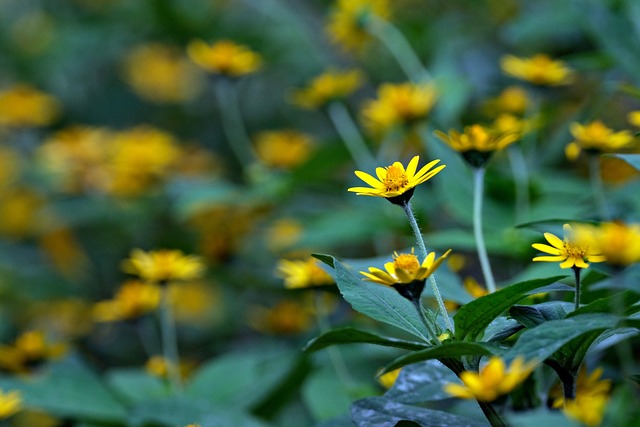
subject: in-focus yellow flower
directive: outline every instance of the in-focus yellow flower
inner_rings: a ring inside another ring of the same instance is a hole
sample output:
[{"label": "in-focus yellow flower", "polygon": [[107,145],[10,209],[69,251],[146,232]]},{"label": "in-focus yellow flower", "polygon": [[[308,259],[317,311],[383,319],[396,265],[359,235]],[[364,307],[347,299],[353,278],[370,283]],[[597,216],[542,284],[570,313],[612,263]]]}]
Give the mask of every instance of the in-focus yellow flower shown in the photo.
[{"label": "in-focus yellow flower", "polygon": [[357,51],[361,51],[371,39],[371,36],[367,30],[370,20],[374,17],[380,19],[388,20],[391,16],[391,11],[389,5],[389,0],[338,0],[335,5],[328,19],[328,23],[326,29],[330,37],[331,41],[341,46],[346,50]]},{"label": "in-focus yellow flower", "polygon": [[550,245],[538,243],[532,244],[533,248],[550,255],[533,257],[533,261],[555,262],[559,262],[561,268],[588,268],[590,262],[602,262],[607,259],[598,252],[599,248],[590,245],[588,241],[581,236],[577,236],[572,227],[568,224],[564,224],[563,229],[564,235],[564,239],[559,238],[553,234],[547,232],[543,234],[545,238]]},{"label": "in-focus yellow flower", "polygon": [[382,84],[377,91],[377,99],[368,101],[363,105],[362,114],[365,126],[373,133],[382,134],[396,127],[410,125],[426,118],[436,101],[438,93],[435,87],[431,84],[417,84],[408,82],[399,84]]},{"label": "in-focus yellow flower", "polygon": [[536,366],[535,362],[524,363],[523,357],[516,357],[511,363],[507,371],[504,360],[498,356],[492,356],[486,365],[482,367],[479,373],[468,371],[461,372],[460,378],[464,385],[449,383],[444,386],[444,390],[452,396],[465,399],[476,399],[480,401],[489,402],[493,401],[500,396],[510,392],[523,382],[524,382]]},{"label": "in-focus yellow flower", "polygon": [[238,77],[256,72],[261,68],[262,62],[260,55],[243,45],[237,44],[229,40],[221,40],[210,45],[203,41],[197,39],[191,41],[187,47],[187,53],[193,62],[208,72],[233,77]]},{"label": "in-focus yellow flower", "polygon": [[399,368],[394,370],[393,370],[386,373],[382,375],[377,378],[378,381],[384,388],[389,389],[394,385],[402,369],[403,368]]},{"label": "in-focus yellow flower", "polygon": [[308,135],[302,132],[294,130],[282,130],[278,131],[267,131],[258,133],[255,138],[255,147],[256,153],[261,162],[270,167],[285,169],[290,169],[300,165],[307,161],[311,154],[314,146],[312,138]]},{"label": "in-focus yellow flower", "polygon": [[285,287],[290,289],[314,287],[330,285],[335,283],[332,277],[326,271],[321,268],[318,259],[311,257],[301,260],[289,260],[283,259],[278,262],[277,270],[278,276],[284,279]]},{"label": "in-focus yellow flower", "polygon": [[516,86],[509,86],[502,91],[497,97],[489,100],[485,103],[484,108],[489,115],[508,114],[522,116],[526,111],[529,106],[530,101],[526,91],[522,87]]},{"label": "in-focus yellow flower", "polygon": [[601,424],[609,397],[612,384],[611,380],[601,378],[603,371],[602,367],[596,369],[588,375],[584,364],[579,371],[576,382],[576,395],[575,399],[565,401],[561,387],[553,388],[550,393],[553,408],[563,408],[564,413],[568,416],[590,427],[594,427]]},{"label": "in-focus yellow flower", "polygon": [[57,119],[60,114],[60,106],[58,102],[55,98],[40,91],[28,85],[20,84],[12,87],[0,93],[0,126],[15,127],[37,127],[50,125]]},{"label": "in-focus yellow flower", "polygon": [[203,80],[201,75],[193,64],[185,58],[179,50],[169,46],[157,43],[136,46],[125,58],[124,69],[124,77],[126,81],[140,97],[155,103],[179,103],[194,98],[202,88]]},{"label": "in-focus yellow flower", "polygon": [[19,391],[9,391],[5,393],[1,388],[0,391],[0,421],[8,418],[20,411],[22,408],[22,397]]},{"label": "in-focus yellow flower", "polygon": [[358,195],[382,197],[387,199],[395,204],[405,204],[411,197],[416,186],[425,182],[430,179],[447,166],[441,165],[435,168],[433,167],[441,161],[437,159],[430,162],[417,171],[420,156],[414,156],[405,169],[401,162],[395,162],[388,167],[376,167],[376,178],[363,171],[355,171],[355,175],[371,187],[351,187],[347,191],[354,192]]},{"label": "in-focus yellow flower", "polygon": [[605,257],[607,263],[618,266],[625,266],[640,262],[640,224],[627,224],[618,221],[616,222],[605,222],[597,226],[581,224],[575,226],[575,233],[580,239],[588,242],[589,246],[594,248],[595,251]]},{"label": "in-focus yellow flower", "polygon": [[313,326],[315,318],[313,309],[311,304],[291,299],[286,299],[269,308],[258,306],[251,307],[247,317],[249,326],[259,332],[264,333],[282,335],[296,335],[308,330]]},{"label": "in-focus yellow flower", "polygon": [[476,167],[481,167],[488,161],[493,153],[503,149],[518,140],[520,134],[498,132],[493,129],[488,128],[478,124],[475,124],[464,128],[463,134],[455,130],[450,130],[448,134],[437,130],[434,134],[456,151],[458,151],[471,166]]},{"label": "in-focus yellow flower", "polygon": [[112,300],[107,300],[96,303],[93,308],[92,313],[93,319],[98,322],[113,322],[136,319],[149,313],[156,310],[160,304],[161,294],[161,290],[158,285],[151,283],[145,283],[132,280],[124,283],[117,292]]},{"label": "in-focus yellow flower", "polygon": [[347,97],[357,90],[362,85],[363,79],[363,74],[358,70],[353,70],[339,71],[334,69],[330,69],[312,80],[307,86],[299,89],[294,89],[292,92],[291,101],[298,106],[309,109],[316,109],[321,108],[334,101],[343,99]]},{"label": "in-focus yellow flower", "polygon": [[575,160],[583,149],[588,153],[599,153],[614,152],[630,144],[633,140],[633,135],[628,131],[624,131],[614,132],[600,121],[597,120],[585,125],[573,122],[570,126],[570,131],[575,140],[566,146],[565,153],[568,159]]},{"label": "in-focus yellow flower", "polygon": [[636,110],[638,111],[633,111],[628,113],[627,117],[627,121],[632,125],[636,127],[640,127],[640,110]]},{"label": "in-focus yellow flower", "polygon": [[488,290],[480,285],[473,277],[469,276],[463,280],[463,286],[468,293],[474,298],[479,298],[489,294]]},{"label": "in-focus yellow flower", "polygon": [[550,86],[557,86],[567,84],[573,82],[573,71],[568,67],[564,61],[554,60],[545,54],[537,54],[530,58],[521,58],[510,55],[506,55],[501,58],[501,69],[508,75],[537,85]]},{"label": "in-focus yellow flower", "polygon": [[394,252],[393,261],[384,264],[385,271],[375,267],[369,267],[367,272],[361,271],[360,273],[369,281],[379,284],[389,286],[400,284],[408,284],[415,281],[424,281],[439,268],[452,250],[449,250],[437,259],[435,252],[429,253],[421,263],[413,252],[400,254]]},{"label": "in-focus yellow flower", "polygon": [[205,266],[200,257],[193,255],[184,255],[182,251],[178,250],[157,250],[146,252],[140,249],[133,249],[130,254],[130,257],[122,262],[122,269],[124,272],[136,275],[144,281],[152,283],[165,283],[175,281],[181,281],[197,279],[203,275]]},{"label": "in-focus yellow flower", "polygon": [[35,367],[47,360],[59,357],[66,351],[66,345],[59,343],[52,344],[47,341],[43,332],[38,330],[32,330],[21,334],[15,341],[13,345],[0,345],[0,368],[12,372],[22,373],[29,372],[31,368]]}]

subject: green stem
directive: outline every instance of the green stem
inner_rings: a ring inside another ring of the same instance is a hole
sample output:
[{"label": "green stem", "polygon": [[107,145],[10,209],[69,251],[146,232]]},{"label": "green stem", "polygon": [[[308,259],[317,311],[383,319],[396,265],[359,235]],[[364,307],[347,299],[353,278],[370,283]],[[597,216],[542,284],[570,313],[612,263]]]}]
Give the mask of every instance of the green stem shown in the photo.
[{"label": "green stem", "polygon": [[345,144],[351,156],[359,169],[365,169],[369,166],[375,164],[375,160],[373,156],[370,152],[365,141],[345,106],[341,103],[336,101],[329,104],[327,110],[329,116],[336,130]]},{"label": "green stem", "polygon": [[572,269],[573,269],[575,278],[575,287],[574,306],[574,310],[577,310],[580,306],[580,298],[581,290],[580,286],[581,272],[582,268],[574,266]]},{"label": "green stem", "polygon": [[222,128],[230,148],[240,163],[245,166],[251,163],[256,157],[254,150],[249,137],[246,131],[242,117],[236,90],[232,82],[227,79],[221,78],[216,82],[216,90],[218,106],[222,121]]},{"label": "green stem", "polygon": [[425,316],[419,299],[413,299],[412,302],[416,310],[421,321],[425,327],[432,341],[436,345],[440,345],[442,344],[436,332],[431,325],[427,320]]},{"label": "green stem", "polygon": [[179,363],[177,335],[175,322],[173,316],[168,285],[165,285],[162,290],[162,296],[160,310],[161,330],[163,355],[167,364],[168,376],[174,392],[179,392],[183,389],[179,370]]},{"label": "green stem", "polygon": [[492,427],[508,427],[507,423],[504,419],[490,402],[486,402],[478,401],[478,403],[481,409]]},{"label": "green stem", "polygon": [[487,252],[482,229],[482,206],[484,186],[484,181],[485,167],[479,167],[474,169],[474,187],[473,210],[473,221],[474,235],[480,264],[488,291],[492,293],[496,291],[496,287],[494,278]]},{"label": "green stem", "polygon": [[515,219],[516,225],[525,221],[529,211],[529,199],[528,178],[527,165],[521,149],[518,145],[513,145],[507,150],[511,168],[512,174],[514,178],[515,188]]},{"label": "green stem", "polygon": [[600,171],[600,160],[598,155],[590,154],[589,157],[589,171],[592,190],[596,205],[600,213],[602,220],[611,220],[611,214],[606,199],[604,185]]}]

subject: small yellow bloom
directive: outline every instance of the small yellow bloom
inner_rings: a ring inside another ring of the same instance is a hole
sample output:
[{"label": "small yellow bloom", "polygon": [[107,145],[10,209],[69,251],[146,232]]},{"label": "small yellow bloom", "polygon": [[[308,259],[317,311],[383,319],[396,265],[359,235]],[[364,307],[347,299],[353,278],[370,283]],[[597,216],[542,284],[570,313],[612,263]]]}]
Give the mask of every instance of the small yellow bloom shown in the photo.
[{"label": "small yellow bloom", "polygon": [[60,106],[57,100],[53,97],[37,90],[30,86],[21,84],[12,87],[0,93],[0,126],[17,127],[37,127],[50,125],[57,119],[60,114]]},{"label": "small yellow bloom", "polygon": [[338,0],[328,19],[328,23],[326,29],[330,37],[331,41],[350,51],[361,51],[371,39],[371,34],[366,30],[372,17],[385,20],[389,19],[391,15],[391,11],[389,5],[389,0]]},{"label": "small yellow bloom", "polygon": [[410,125],[427,117],[437,99],[437,89],[431,84],[400,83],[402,84],[382,84],[377,91],[377,99],[366,102],[362,110],[362,116],[366,127],[373,133],[382,134],[396,127]]},{"label": "small yellow bloom", "polygon": [[474,298],[479,298],[489,294],[488,290],[480,285],[473,277],[470,276],[465,278],[463,282],[463,286],[468,293]]},{"label": "small yellow bloom", "polygon": [[261,162],[270,167],[285,169],[290,169],[300,165],[307,161],[311,154],[313,147],[313,140],[309,135],[295,130],[283,130],[279,131],[267,131],[259,133],[255,138],[255,150]]},{"label": "small yellow bloom", "polygon": [[334,101],[344,99],[353,93],[362,85],[363,77],[362,73],[358,70],[339,71],[331,69],[316,77],[304,88],[293,90],[291,99],[293,103],[304,108],[311,109],[316,109],[321,108]]},{"label": "small yellow bloom", "polygon": [[572,228],[568,223],[563,225],[564,236],[563,240],[550,233],[543,233],[546,239],[550,245],[537,243],[533,244],[533,248],[545,253],[550,254],[550,256],[536,256],[532,261],[559,262],[561,268],[589,268],[589,262],[602,262],[607,259],[599,253],[597,248],[589,244],[589,241],[580,236],[576,236]]},{"label": "small yellow bloom", "polygon": [[393,262],[388,262],[384,264],[385,271],[375,267],[369,267],[367,272],[359,272],[369,281],[379,284],[390,286],[397,284],[407,284],[416,281],[421,281],[425,280],[439,268],[451,251],[450,249],[443,255],[436,259],[436,252],[429,253],[421,263],[413,252],[400,254],[394,252]]},{"label": "small yellow bloom", "polygon": [[603,222],[599,226],[585,225],[577,225],[575,232],[581,240],[589,242],[589,246],[593,247],[600,254],[606,258],[606,262],[613,265],[624,266],[640,262],[640,224],[626,224],[622,222]]},{"label": "small yellow bloom", "polygon": [[169,287],[169,299],[172,305],[173,311],[176,321],[180,323],[201,324],[210,324],[218,320],[218,316],[222,302],[220,293],[217,288],[205,282],[198,280],[198,281],[179,283],[172,283]]},{"label": "small yellow bloom", "polygon": [[455,397],[466,399],[476,399],[480,401],[489,402],[493,401],[502,395],[509,393],[526,380],[537,364],[534,362],[524,363],[523,357],[518,357],[513,360],[507,372],[504,360],[498,356],[492,356],[484,367],[482,367],[479,373],[468,371],[461,372],[460,378],[464,385],[449,383],[444,386],[445,391]]},{"label": "small yellow bloom", "polygon": [[15,187],[0,195],[0,227],[0,234],[14,238],[21,238],[32,235],[37,233],[40,223],[38,220],[40,211],[44,206],[45,201],[42,196],[31,189],[27,188]]},{"label": "small yellow bloom", "polygon": [[245,46],[233,42],[229,40],[221,40],[211,45],[201,40],[192,40],[187,47],[187,53],[193,62],[208,72],[218,74],[234,77],[238,77],[256,72],[261,68],[262,62],[260,55]]},{"label": "small yellow bloom", "polygon": [[96,322],[114,322],[118,321],[136,319],[149,313],[157,309],[160,303],[161,295],[161,290],[156,284],[150,283],[144,283],[132,280],[124,283],[116,293],[114,299],[99,302],[95,304],[91,314]]},{"label": "small yellow bloom", "polygon": [[487,101],[484,107],[487,112],[493,116],[494,115],[506,113],[520,116],[524,114],[529,106],[530,102],[526,91],[522,88],[518,86],[511,86],[506,88],[496,97]]},{"label": "small yellow bloom", "polygon": [[469,164],[474,167],[481,167],[489,160],[494,152],[501,150],[505,148],[519,139],[520,134],[516,133],[506,133],[477,124],[475,124],[464,128],[463,134],[453,129],[447,134],[437,130],[434,134],[456,151],[458,151]]},{"label": "small yellow bloom", "polygon": [[393,370],[386,373],[382,375],[377,378],[378,381],[384,388],[389,389],[394,385],[402,369],[403,368],[399,368],[394,370]]},{"label": "small yellow bloom", "polygon": [[627,121],[632,125],[636,127],[640,127],[640,110],[636,110],[636,111],[629,112],[627,116]]},{"label": "small yellow bloom", "polygon": [[315,317],[311,304],[291,299],[286,299],[279,302],[271,308],[257,306],[251,307],[247,317],[249,326],[259,332],[264,333],[280,335],[296,335],[308,330],[313,326]]},{"label": "small yellow bloom", "polygon": [[293,289],[331,285],[335,283],[332,277],[326,271],[321,268],[318,260],[312,257],[302,260],[289,260],[283,259],[279,261],[277,268],[278,276],[284,279],[285,287],[289,289]]},{"label": "small yellow bloom", "polygon": [[575,160],[579,155],[582,150],[593,153],[597,153],[614,152],[630,144],[633,140],[633,135],[628,131],[624,131],[614,132],[600,121],[597,120],[585,125],[573,122],[570,126],[570,131],[575,140],[565,147],[565,153],[568,159]]},{"label": "small yellow bloom", "polygon": [[506,55],[501,60],[501,69],[508,75],[537,85],[550,86],[557,86],[567,84],[573,82],[573,71],[568,67],[564,61],[556,60],[552,60],[548,55],[542,54],[537,54],[530,58],[519,58],[512,55]]},{"label": "small yellow bloom", "polygon": [[266,243],[269,249],[274,252],[279,252],[290,248],[298,242],[302,236],[304,230],[302,224],[296,220],[287,218],[283,218],[272,224],[266,232]]},{"label": "small yellow bloom", "polygon": [[24,333],[17,338],[13,345],[0,345],[0,368],[12,372],[23,373],[40,364],[49,359],[53,359],[61,356],[66,350],[66,346],[60,343],[52,344],[47,341],[43,332],[38,330],[32,330]]},{"label": "small yellow bloom", "polygon": [[5,393],[1,388],[0,391],[0,421],[8,418],[20,411],[22,408],[22,399],[21,395],[19,391],[10,391]]},{"label": "small yellow bloom", "polygon": [[152,283],[165,283],[173,281],[180,281],[196,279],[203,275],[205,266],[200,257],[192,255],[185,255],[179,250],[157,250],[146,252],[139,249],[133,249],[130,254],[130,257],[122,262],[122,270],[127,273],[133,274],[138,276],[143,280]]},{"label": "small yellow bloom", "polygon": [[[447,165],[441,165],[435,168],[433,167],[441,161],[438,159],[432,161],[418,170],[419,156],[414,156],[405,169],[403,165],[399,162],[395,162],[391,165],[384,168],[380,166],[376,168],[377,179],[362,171],[355,171],[355,174],[363,181],[372,187],[351,187],[347,191],[354,192],[359,195],[382,197],[386,198],[393,203],[396,201],[404,202],[410,198],[416,186],[425,182],[430,179],[442,170]],[[396,198],[403,195],[402,200]]]},{"label": "small yellow bloom", "polygon": [[568,416],[590,427],[594,427],[601,424],[609,397],[612,384],[611,380],[606,379],[604,380],[600,379],[603,372],[603,368],[597,368],[588,375],[584,364],[579,371],[576,382],[576,395],[575,399],[569,400],[565,403],[564,397],[560,386],[551,390],[550,396],[553,400],[552,404],[553,408],[563,408],[564,413]]},{"label": "small yellow bloom", "polygon": [[[168,361],[162,356],[155,355],[149,358],[145,364],[145,371],[152,375],[164,379],[168,378],[170,365]],[[195,367],[194,363],[181,360],[179,363],[179,373],[181,378],[184,379],[188,378],[193,371]]]},{"label": "small yellow bloom", "polygon": [[496,117],[491,127],[497,134],[508,135],[515,135],[519,139],[523,135],[532,130],[535,126],[535,120],[529,119],[523,119],[511,114],[504,113]]}]

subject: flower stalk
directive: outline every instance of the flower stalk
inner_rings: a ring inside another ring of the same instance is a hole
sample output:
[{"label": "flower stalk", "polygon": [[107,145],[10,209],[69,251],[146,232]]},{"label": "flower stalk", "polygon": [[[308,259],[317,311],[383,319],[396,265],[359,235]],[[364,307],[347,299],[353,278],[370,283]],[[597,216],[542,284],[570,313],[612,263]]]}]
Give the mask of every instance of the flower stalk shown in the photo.
[{"label": "flower stalk", "polygon": [[605,194],[604,183],[603,183],[600,171],[600,163],[599,156],[595,154],[589,154],[589,172],[591,185],[594,199],[602,220],[611,220],[611,213],[608,206]]},{"label": "flower stalk", "polygon": [[182,382],[180,377],[177,335],[175,322],[172,311],[169,286],[164,285],[162,292],[162,296],[160,308],[160,323],[162,340],[163,354],[167,364],[167,374],[174,393],[182,392]]},{"label": "flower stalk", "polygon": [[571,268],[574,270],[575,284],[574,308],[576,310],[580,307],[581,285],[581,272],[582,268],[575,266]]},{"label": "flower stalk", "polygon": [[488,291],[492,293],[496,291],[496,287],[494,278],[487,252],[482,229],[482,206],[484,187],[484,177],[486,169],[483,167],[474,168],[474,187],[473,210],[473,224],[474,234],[480,265]]},{"label": "flower stalk", "polygon": [[514,145],[507,151],[510,164],[515,185],[515,223],[525,222],[529,211],[529,196],[528,181],[529,181],[526,161],[521,149],[518,146]]},{"label": "flower stalk", "polygon": [[351,156],[358,168],[363,169],[375,164],[375,160],[368,148],[365,141],[345,106],[341,102],[335,101],[328,105],[327,110],[328,115],[338,133],[343,141]]},{"label": "flower stalk", "polygon": [[225,78],[221,78],[216,81],[216,90],[218,106],[221,115],[223,131],[227,140],[228,145],[240,163],[245,166],[251,163],[256,157],[251,141],[246,131],[242,117],[236,90],[232,81]]}]

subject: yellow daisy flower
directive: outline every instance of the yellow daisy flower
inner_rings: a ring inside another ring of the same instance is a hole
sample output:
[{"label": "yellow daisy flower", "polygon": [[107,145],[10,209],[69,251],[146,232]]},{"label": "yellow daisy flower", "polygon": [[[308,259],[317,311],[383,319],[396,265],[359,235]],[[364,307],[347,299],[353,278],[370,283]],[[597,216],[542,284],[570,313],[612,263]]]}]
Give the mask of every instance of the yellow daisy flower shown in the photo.
[{"label": "yellow daisy flower", "polygon": [[261,68],[262,62],[261,56],[245,46],[237,44],[229,40],[222,40],[210,45],[203,41],[198,39],[190,41],[187,47],[187,52],[192,61],[200,67],[209,72],[234,77],[238,77],[256,72]]},{"label": "yellow daisy flower", "polygon": [[53,359],[61,356],[66,350],[66,345],[59,343],[51,344],[46,338],[44,333],[39,330],[33,330],[25,332],[17,337],[13,345],[0,345],[0,368],[12,372],[23,373],[28,372],[34,367],[49,359]]},{"label": "yellow daisy flower", "polygon": [[518,86],[509,86],[502,91],[497,97],[491,99],[484,104],[484,110],[489,114],[493,116],[494,115],[506,113],[506,114],[523,115],[531,103],[528,96],[526,90]]},{"label": "yellow daisy flower", "polygon": [[19,127],[33,127],[46,126],[51,124],[57,119],[60,114],[60,103],[53,97],[25,84],[18,84],[4,91],[0,92],[0,126]]},{"label": "yellow daisy flower", "polygon": [[119,289],[112,300],[107,300],[96,303],[93,308],[92,313],[93,319],[98,322],[113,322],[125,320],[136,319],[157,309],[160,303],[161,295],[161,290],[158,285],[151,283],[145,283],[137,281],[127,281]]},{"label": "yellow daisy flower", "polygon": [[277,271],[278,276],[284,279],[285,287],[291,289],[303,288],[330,285],[335,283],[332,277],[324,270],[320,266],[318,260],[312,257],[302,260],[289,260],[283,259],[278,262]]},{"label": "yellow daisy flower", "polygon": [[520,134],[516,133],[510,133],[498,132],[494,130],[478,124],[475,124],[464,128],[463,134],[455,130],[450,130],[448,134],[437,130],[434,134],[456,151],[460,152],[468,163],[474,167],[481,167],[486,163],[494,152],[501,150],[518,140]]},{"label": "yellow daisy flower", "polygon": [[158,250],[146,252],[139,249],[132,249],[130,257],[122,262],[122,270],[127,273],[134,274],[140,277],[142,280],[153,283],[165,283],[170,281],[183,280],[191,280],[201,277],[204,271],[204,264],[200,257],[192,255],[185,255],[179,250]]},{"label": "yellow daisy flower", "polygon": [[389,0],[338,0],[333,10],[328,19],[328,23],[326,29],[330,37],[331,41],[341,46],[346,50],[357,51],[361,51],[371,39],[371,36],[367,30],[368,21],[372,16],[378,18],[388,20],[391,15],[389,4]]},{"label": "yellow daisy flower", "polygon": [[392,286],[398,284],[407,284],[416,281],[424,281],[439,268],[451,251],[450,249],[443,255],[436,259],[436,252],[429,253],[421,264],[412,249],[411,253],[406,253],[400,254],[394,252],[393,262],[388,262],[384,264],[385,271],[375,267],[369,267],[367,272],[360,272],[367,280],[381,285]]},{"label": "yellow daisy flower", "polygon": [[314,146],[312,138],[305,133],[290,129],[291,130],[267,131],[261,132],[255,136],[255,147],[256,153],[261,162],[267,166],[275,168],[286,169],[290,169],[300,165],[310,158]]},{"label": "yellow daisy flower", "polygon": [[575,232],[581,240],[589,241],[589,245],[596,248],[597,252],[606,258],[606,262],[613,265],[624,266],[640,262],[640,224],[627,224],[620,222],[605,222],[597,226],[582,224],[576,226]]},{"label": "yellow daisy flower", "polygon": [[22,399],[21,395],[19,391],[10,391],[5,393],[1,388],[0,391],[0,421],[8,418],[20,411],[22,408]]},{"label": "yellow daisy flower", "polygon": [[535,257],[532,261],[559,262],[561,268],[589,268],[589,262],[602,262],[607,259],[599,253],[597,248],[595,248],[586,240],[577,236],[569,224],[564,224],[563,228],[564,234],[564,239],[561,239],[551,233],[544,233],[545,238],[551,246],[544,244],[536,243],[531,246],[536,249],[549,255]]},{"label": "yellow daisy flower", "polygon": [[575,122],[570,125],[570,131],[575,140],[566,146],[565,153],[568,159],[573,160],[577,159],[582,150],[591,153],[614,152],[624,147],[632,142],[634,138],[630,131],[624,131],[614,132],[601,121],[597,120],[584,125]]},{"label": "yellow daisy flower", "polygon": [[553,399],[552,404],[552,408],[563,408],[563,412],[569,417],[581,422],[590,427],[594,427],[600,425],[604,416],[612,385],[611,379],[601,379],[603,368],[598,368],[588,374],[584,364],[579,371],[576,382],[576,393],[575,398],[565,401],[561,387],[553,388],[548,396]]},{"label": "yellow daisy flower", "polygon": [[466,291],[474,298],[479,298],[489,294],[488,290],[479,284],[473,277],[469,276],[463,280],[463,286]]},{"label": "yellow daisy flower", "polygon": [[640,110],[635,110],[637,111],[632,111],[628,113],[627,117],[627,121],[632,125],[636,127],[640,127]]},{"label": "yellow daisy flower", "polygon": [[500,64],[503,71],[508,75],[537,85],[550,86],[557,86],[567,84],[573,82],[573,71],[568,67],[564,61],[554,60],[545,54],[537,54],[530,58],[521,58],[510,55],[506,55],[501,59]]},{"label": "yellow daisy flower", "polygon": [[362,85],[363,79],[362,73],[358,70],[339,71],[331,69],[314,78],[306,87],[299,89],[293,89],[292,94],[291,101],[298,106],[309,109],[317,109],[325,106],[333,101],[343,99],[353,93]]}]

